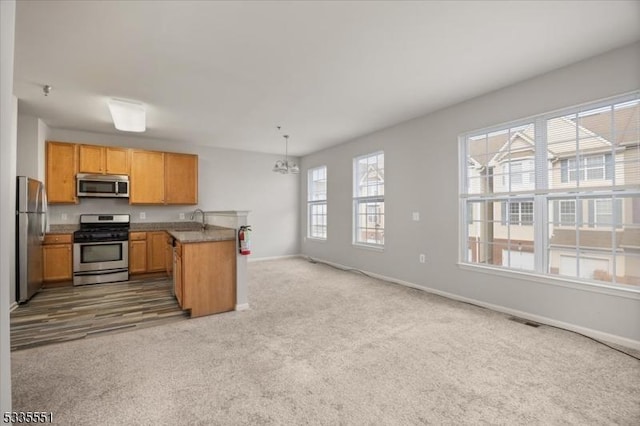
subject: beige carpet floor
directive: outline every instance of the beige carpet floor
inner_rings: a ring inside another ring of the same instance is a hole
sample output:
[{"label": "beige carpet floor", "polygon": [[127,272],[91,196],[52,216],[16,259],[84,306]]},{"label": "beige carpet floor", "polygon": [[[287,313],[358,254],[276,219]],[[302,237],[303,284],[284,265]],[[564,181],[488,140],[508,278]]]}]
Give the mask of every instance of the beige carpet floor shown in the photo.
[{"label": "beige carpet floor", "polygon": [[534,328],[508,319],[502,314],[299,259],[289,259],[250,263],[249,310],[194,319],[122,333],[12,352],[13,404],[14,411],[52,411],[55,425],[109,425],[362,424],[515,424],[640,425],[640,362],[579,335],[544,326]]}]

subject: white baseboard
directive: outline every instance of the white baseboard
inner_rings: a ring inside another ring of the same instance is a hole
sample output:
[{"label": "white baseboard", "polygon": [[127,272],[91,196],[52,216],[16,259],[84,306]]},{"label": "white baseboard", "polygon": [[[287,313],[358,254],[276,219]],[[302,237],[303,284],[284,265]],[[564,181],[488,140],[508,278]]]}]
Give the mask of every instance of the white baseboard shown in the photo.
[{"label": "white baseboard", "polygon": [[235,310],[238,311],[243,311],[248,310],[250,309],[249,304],[250,303],[245,303],[241,304],[237,304],[235,307]]},{"label": "white baseboard", "polygon": [[11,312],[17,308],[18,307],[18,303],[14,301],[14,302],[11,303],[9,307],[9,312]]},{"label": "white baseboard", "polygon": [[278,256],[268,257],[254,258],[250,257],[248,258],[248,262],[256,262],[272,260],[276,260],[301,257],[303,256],[300,254],[295,254],[293,255],[288,255]]},{"label": "white baseboard", "polygon": [[[636,350],[640,350],[640,341],[635,340],[612,334],[560,321],[550,318],[486,302],[457,295],[440,290],[422,286],[409,282],[367,271],[361,271],[375,278],[434,294],[458,301],[470,303],[496,311],[544,324],[569,330],[588,336],[601,341],[624,346]],[[340,269],[349,270],[354,270],[355,268],[322,259],[303,256],[303,257],[330,265]]]}]

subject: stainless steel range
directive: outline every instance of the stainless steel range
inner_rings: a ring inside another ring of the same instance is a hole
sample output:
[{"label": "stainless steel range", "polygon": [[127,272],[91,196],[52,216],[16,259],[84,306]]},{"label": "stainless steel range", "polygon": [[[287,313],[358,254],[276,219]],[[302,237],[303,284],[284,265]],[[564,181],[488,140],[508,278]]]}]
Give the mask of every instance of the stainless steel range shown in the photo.
[{"label": "stainless steel range", "polygon": [[74,285],[80,285],[124,281],[129,280],[128,265],[128,247],[130,216],[126,214],[85,214],[80,216],[80,230],[74,232],[74,272],[73,281]]}]

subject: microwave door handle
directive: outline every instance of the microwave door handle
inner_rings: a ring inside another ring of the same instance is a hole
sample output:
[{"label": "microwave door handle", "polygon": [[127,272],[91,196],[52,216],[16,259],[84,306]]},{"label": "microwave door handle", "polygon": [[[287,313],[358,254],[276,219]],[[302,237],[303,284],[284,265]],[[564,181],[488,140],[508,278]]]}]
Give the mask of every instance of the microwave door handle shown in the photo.
[{"label": "microwave door handle", "polygon": [[119,193],[119,188],[120,182],[117,182],[116,180],[115,185],[115,193],[117,196],[120,192]]}]

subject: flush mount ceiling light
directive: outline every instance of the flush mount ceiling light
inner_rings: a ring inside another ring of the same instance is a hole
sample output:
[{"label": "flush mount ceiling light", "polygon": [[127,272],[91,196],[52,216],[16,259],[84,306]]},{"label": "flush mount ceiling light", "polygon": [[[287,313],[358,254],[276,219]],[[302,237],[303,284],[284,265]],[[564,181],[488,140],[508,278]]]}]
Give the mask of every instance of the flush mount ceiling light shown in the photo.
[{"label": "flush mount ceiling light", "polygon": [[[285,139],[285,156],[284,160],[277,160],[273,168],[273,171],[283,174],[289,174],[287,173],[295,174],[299,174],[300,170],[297,164],[293,161],[289,161],[288,156],[288,143],[289,135],[282,135]],[[281,128],[278,126],[278,131]]]},{"label": "flush mount ceiling light", "polygon": [[140,103],[115,99],[109,99],[108,104],[114,124],[116,129],[123,131],[134,132],[144,132],[146,129],[146,114],[144,105]]}]

